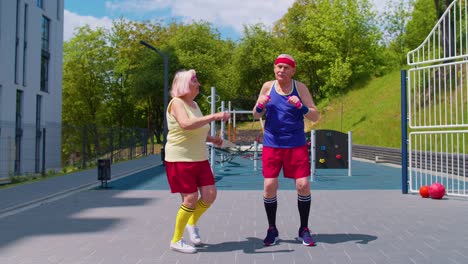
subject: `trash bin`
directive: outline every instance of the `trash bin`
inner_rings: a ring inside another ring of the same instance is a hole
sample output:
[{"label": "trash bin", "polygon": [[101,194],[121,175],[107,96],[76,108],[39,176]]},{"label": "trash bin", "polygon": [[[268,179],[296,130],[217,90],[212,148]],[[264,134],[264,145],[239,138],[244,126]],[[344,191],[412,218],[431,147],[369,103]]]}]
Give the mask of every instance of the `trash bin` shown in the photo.
[{"label": "trash bin", "polygon": [[106,184],[107,187],[107,181],[111,179],[111,172],[110,163],[111,165],[110,159],[99,159],[97,169],[98,167],[98,180],[100,180],[102,184],[102,185]]},{"label": "trash bin", "polygon": [[165,149],[163,146],[161,149],[161,159],[163,166],[165,163]]}]

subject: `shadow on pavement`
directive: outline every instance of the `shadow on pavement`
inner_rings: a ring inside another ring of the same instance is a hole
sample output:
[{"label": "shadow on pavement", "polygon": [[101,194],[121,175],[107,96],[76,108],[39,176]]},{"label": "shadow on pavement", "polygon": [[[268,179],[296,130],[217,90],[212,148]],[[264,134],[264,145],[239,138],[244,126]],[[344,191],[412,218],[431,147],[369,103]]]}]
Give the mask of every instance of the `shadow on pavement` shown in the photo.
[{"label": "shadow on pavement", "polygon": [[377,239],[377,237],[372,235],[362,234],[348,234],[342,233],[344,234],[321,234],[315,235],[313,236],[316,241],[316,242],[321,243],[333,244],[349,242],[350,241],[356,241],[356,243],[361,244],[368,244],[368,243]]},{"label": "shadow on pavement", "polygon": [[[240,241],[230,241],[217,244],[206,244],[196,249],[200,252],[228,252],[241,250],[247,254],[279,253],[280,252],[292,252],[295,250],[287,250],[285,249],[275,250],[275,246],[265,247],[262,239],[251,237],[247,237],[246,240]],[[344,243],[354,241],[359,244],[366,244],[377,239],[377,237],[375,236],[364,234],[344,234],[319,234],[313,236],[317,243],[324,243],[331,244]],[[296,244],[301,244],[300,240],[286,240],[280,239],[277,244],[280,245],[285,243]]]}]

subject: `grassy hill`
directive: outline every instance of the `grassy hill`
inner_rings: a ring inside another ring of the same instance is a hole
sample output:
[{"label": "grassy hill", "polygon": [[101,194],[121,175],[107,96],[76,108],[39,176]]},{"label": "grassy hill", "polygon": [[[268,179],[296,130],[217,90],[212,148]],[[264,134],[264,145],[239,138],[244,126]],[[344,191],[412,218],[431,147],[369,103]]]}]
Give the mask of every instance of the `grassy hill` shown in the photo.
[{"label": "grassy hill", "polygon": [[[400,101],[401,95],[400,72],[399,70],[375,79],[373,79],[366,83],[358,85],[346,94],[332,99],[327,103],[319,104],[318,107],[321,114],[321,118],[316,124],[306,121],[306,131],[313,129],[327,129],[345,132],[352,131],[352,139],[354,144],[397,148],[401,148],[401,105]],[[258,121],[249,121],[247,122],[238,122],[237,127],[238,130],[256,130],[257,134],[261,135],[261,128]]]},{"label": "grassy hill", "polygon": [[382,77],[376,78],[358,87],[356,87],[347,94],[334,98],[325,106],[318,105],[320,111],[322,115],[320,120],[315,124],[307,123],[306,130],[315,129],[328,129],[345,132],[351,131],[354,144],[400,148],[401,142],[401,105],[400,100],[401,96],[400,71],[396,71]]}]

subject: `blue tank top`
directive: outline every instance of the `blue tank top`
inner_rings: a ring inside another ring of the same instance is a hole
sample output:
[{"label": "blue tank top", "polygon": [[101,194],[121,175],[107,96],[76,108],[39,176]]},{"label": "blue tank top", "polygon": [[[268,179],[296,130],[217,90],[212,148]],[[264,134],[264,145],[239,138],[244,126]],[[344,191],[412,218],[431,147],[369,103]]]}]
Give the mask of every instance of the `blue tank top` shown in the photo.
[{"label": "blue tank top", "polygon": [[296,81],[293,80],[293,88],[291,92],[286,95],[279,94],[276,90],[276,81],[274,82],[270,91],[270,102],[266,104],[265,125],[265,129],[263,141],[263,146],[278,148],[290,148],[302,146],[307,144],[304,129],[304,117],[301,111],[287,102],[288,96],[292,96],[294,95],[300,98],[296,85]]}]

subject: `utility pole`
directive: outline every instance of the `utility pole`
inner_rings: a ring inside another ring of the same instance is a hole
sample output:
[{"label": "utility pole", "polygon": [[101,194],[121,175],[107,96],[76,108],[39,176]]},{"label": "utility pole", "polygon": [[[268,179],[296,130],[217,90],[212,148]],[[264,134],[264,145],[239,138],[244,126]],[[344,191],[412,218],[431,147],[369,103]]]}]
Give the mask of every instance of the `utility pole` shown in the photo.
[{"label": "utility pole", "polygon": [[154,51],[163,57],[164,63],[164,114],[163,118],[164,122],[163,126],[163,142],[161,150],[161,159],[164,165],[165,153],[165,145],[167,141],[167,137],[168,129],[167,125],[166,114],[168,103],[168,63],[168,56],[164,53],[157,49],[153,46],[142,40],[139,43]]}]

